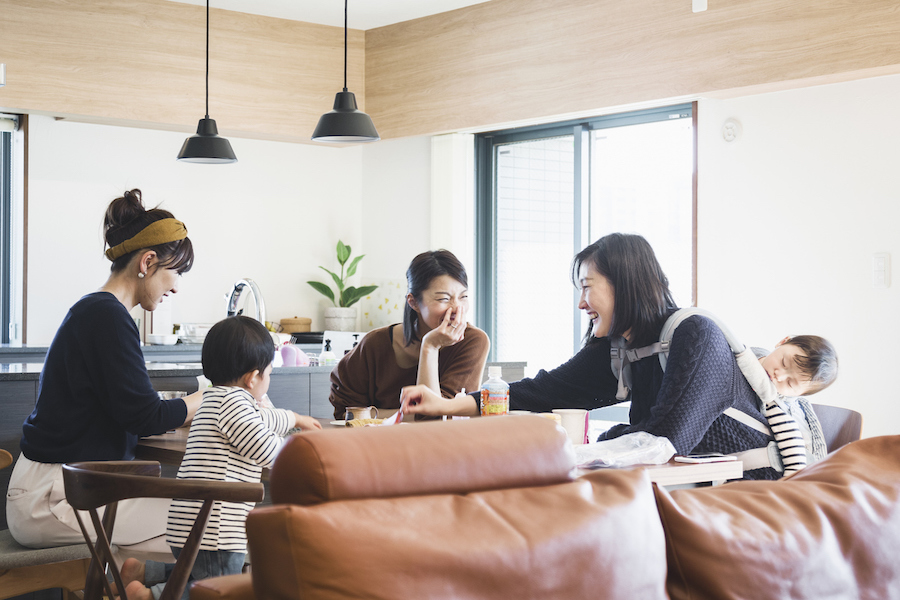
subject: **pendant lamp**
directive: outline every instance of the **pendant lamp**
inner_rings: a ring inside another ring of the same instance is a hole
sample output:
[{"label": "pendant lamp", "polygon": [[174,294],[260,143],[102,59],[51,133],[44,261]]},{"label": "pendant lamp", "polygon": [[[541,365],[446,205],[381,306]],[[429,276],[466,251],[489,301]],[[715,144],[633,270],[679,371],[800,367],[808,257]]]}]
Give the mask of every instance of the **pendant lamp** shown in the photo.
[{"label": "pendant lamp", "polygon": [[177,158],[182,161],[196,163],[219,164],[232,163],[238,161],[228,140],[218,136],[215,120],[209,118],[208,100],[209,92],[209,0],[207,0],[206,7],[206,113],[204,118],[199,121],[197,134],[186,139]]},{"label": "pendant lamp", "polygon": [[369,142],[378,141],[380,137],[370,117],[365,113],[358,110],[355,95],[347,89],[347,0],[345,0],[344,47],[344,84],[343,91],[336,94],[333,110],[323,115],[320,119],[312,136],[312,141],[347,143]]}]

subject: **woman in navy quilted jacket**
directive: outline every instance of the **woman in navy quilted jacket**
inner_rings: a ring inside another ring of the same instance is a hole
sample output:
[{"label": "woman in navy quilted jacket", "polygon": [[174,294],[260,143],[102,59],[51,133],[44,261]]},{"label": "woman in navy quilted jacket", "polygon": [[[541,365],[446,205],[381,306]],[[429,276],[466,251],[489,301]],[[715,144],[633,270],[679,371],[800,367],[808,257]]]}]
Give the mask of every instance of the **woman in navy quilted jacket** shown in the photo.
[{"label": "woman in navy quilted jacket", "polygon": [[[668,281],[647,241],[638,235],[615,233],[603,237],[577,254],[573,261],[572,278],[581,291],[579,306],[591,320],[584,347],[560,367],[510,384],[510,408],[542,412],[557,408],[593,409],[617,404],[618,379],[610,365],[610,349],[615,342],[628,349],[645,347],[658,341],[664,322],[677,308],[668,287]],[[599,439],[609,439],[641,430],[670,439],[678,454],[715,452],[734,453],[765,446],[773,438],[722,413],[732,406],[766,425],[757,396],[742,375],[732,351],[721,330],[709,318],[693,314],[680,324],[672,337],[665,373],[655,355],[631,363],[630,423],[618,425],[603,433]],[[458,395],[448,402],[418,385],[402,390],[403,410],[413,414],[478,415],[478,394]],[[745,478],[778,479],[779,473],[771,467],[745,471]]]}]

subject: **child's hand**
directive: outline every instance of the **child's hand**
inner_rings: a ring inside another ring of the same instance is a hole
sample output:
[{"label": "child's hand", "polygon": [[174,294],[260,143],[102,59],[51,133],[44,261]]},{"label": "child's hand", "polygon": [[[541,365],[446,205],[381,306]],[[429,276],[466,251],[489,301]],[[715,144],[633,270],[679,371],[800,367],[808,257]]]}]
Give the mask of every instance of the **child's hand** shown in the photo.
[{"label": "child's hand", "polygon": [[312,417],[301,415],[295,413],[295,427],[305,431],[322,429],[322,426],[318,420]]}]

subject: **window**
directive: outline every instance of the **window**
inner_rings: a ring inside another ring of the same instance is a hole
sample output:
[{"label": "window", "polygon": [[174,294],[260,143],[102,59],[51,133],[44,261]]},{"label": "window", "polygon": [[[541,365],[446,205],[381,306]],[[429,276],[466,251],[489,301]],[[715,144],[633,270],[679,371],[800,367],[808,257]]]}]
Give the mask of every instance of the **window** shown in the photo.
[{"label": "window", "polygon": [[651,243],[666,273],[677,304],[687,306],[694,302],[695,274],[694,125],[692,104],[585,120],[482,134],[476,137],[477,185],[477,275],[479,324],[492,339],[491,361],[528,361],[527,374],[562,364],[579,348],[588,324],[577,307],[578,295],[570,279],[571,259],[587,244],[613,231],[640,233]]},{"label": "window", "polygon": [[23,206],[22,195],[24,167],[23,135],[18,126],[21,117],[0,114],[0,343],[21,342],[23,333],[21,325],[23,321],[22,291],[23,287]]}]

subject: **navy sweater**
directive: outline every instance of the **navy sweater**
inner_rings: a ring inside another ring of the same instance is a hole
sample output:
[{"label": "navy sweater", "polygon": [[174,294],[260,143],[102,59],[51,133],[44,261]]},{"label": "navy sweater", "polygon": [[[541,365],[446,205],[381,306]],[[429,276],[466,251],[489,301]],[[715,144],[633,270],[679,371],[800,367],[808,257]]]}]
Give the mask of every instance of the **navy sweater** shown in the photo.
[{"label": "navy sweater", "polygon": [[[599,438],[610,439],[632,432],[643,431],[669,439],[679,454],[713,452],[732,453],[764,446],[773,439],[721,413],[732,405],[765,425],[766,421],[758,407],[758,398],[740,371],[733,353],[719,328],[705,316],[693,315],[678,326],[672,339],[665,374],[656,355],[631,363],[632,381],[630,424],[616,425]],[[510,408],[544,412],[557,408],[575,408],[592,409],[616,404],[617,380],[610,367],[610,345],[608,337],[591,341],[566,363],[549,372],[542,370],[532,379],[526,379],[510,384]],[[755,479],[776,479],[781,476],[774,470],[767,468],[745,472],[745,477]]]},{"label": "navy sweater", "polygon": [[138,330],[126,308],[109,292],[97,292],[83,297],[69,310],[50,347],[41,373],[37,403],[34,410],[24,423],[20,447],[26,457],[36,462],[51,463],[104,460],[133,460],[139,436],[161,433],[181,425],[187,416],[187,407],[182,399],[162,401],[152,387],[141,350]]}]

